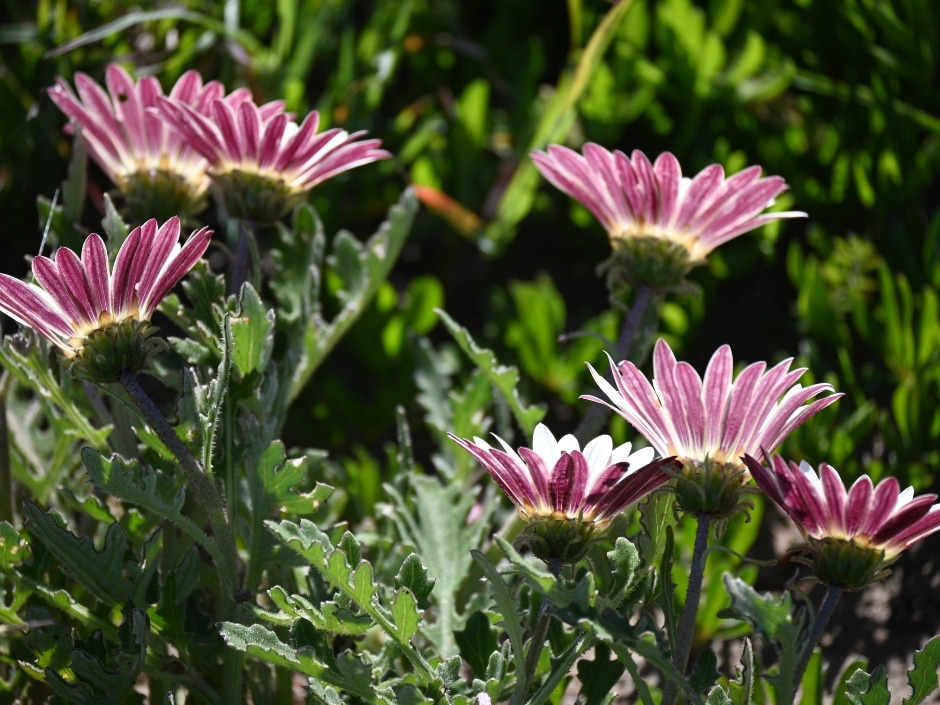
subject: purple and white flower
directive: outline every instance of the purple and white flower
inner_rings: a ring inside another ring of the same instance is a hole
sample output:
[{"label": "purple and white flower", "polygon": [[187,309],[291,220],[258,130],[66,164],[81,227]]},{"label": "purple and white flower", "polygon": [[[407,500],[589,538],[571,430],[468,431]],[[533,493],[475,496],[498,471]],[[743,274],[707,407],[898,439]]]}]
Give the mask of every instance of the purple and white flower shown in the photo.
[{"label": "purple and white flower", "polygon": [[[183,101],[161,98],[158,102],[162,116],[188,144],[208,161],[210,173],[215,180],[222,183],[227,205],[240,213],[258,218],[252,207],[235,201],[231,180],[237,174],[236,187],[245,188],[245,177],[257,177],[277,196],[277,210],[283,210],[320,183],[350,169],[390,157],[388,152],[379,148],[382,141],[375,139],[360,140],[365,131],[350,133],[337,128],[318,133],[319,113],[312,111],[299,126],[292,113],[284,112],[282,103],[269,103],[259,107],[249,100],[238,102],[212,101],[204,113]],[[275,217],[279,216],[266,205],[262,215]],[[251,196],[246,194],[241,200],[250,200]]]},{"label": "purple and white flower", "polygon": [[918,541],[940,529],[940,505],[935,494],[915,495],[911,486],[902,491],[897,478],[887,477],[875,485],[868,475],[861,476],[847,489],[837,471],[826,463],[821,464],[817,473],[807,462],[787,462],[778,455],[768,456],[765,466],[749,455],[746,459],[747,466],[759,487],[789,515],[807,539],[853,542],[857,545],[884,552],[884,560],[889,561]]},{"label": "purple and white flower", "polygon": [[612,385],[589,365],[592,375],[608,400],[585,394],[582,398],[606,405],[626,419],[664,456],[675,456],[682,462],[742,465],[742,456],[776,448],[801,424],[843,395],[836,393],[811,401],[816,396],[834,390],[828,383],[817,383],[804,388],[797,382],[806,368],[790,369],[791,357],[768,369],[764,361],[748,365],[734,380],[732,351],[728,345],[721,346],[711,358],[703,379],[690,364],[678,361],[667,343],[661,338],[655,345],[652,382],[631,362],[609,363],[616,386]]},{"label": "purple and white flower", "polygon": [[544,424],[538,424],[534,432],[532,447],[515,450],[499,437],[493,434],[500,446],[496,448],[477,436],[471,442],[448,434],[484,467],[517,508],[521,517],[528,522],[544,519],[567,520],[592,524],[597,528],[602,528],[619,513],[668,481],[670,476],[663,470],[673,462],[671,458],[655,460],[652,447],[633,451],[630,442],[614,448],[610,435],[601,435],[587,443],[583,450],[573,435],[566,435],[558,440]]},{"label": "purple and white flower", "polygon": [[[209,187],[208,161],[184,140],[178,130],[165,123],[156,111],[157,100],[165,97],[159,81],[153,77],[143,77],[136,83],[120,65],[112,64],[106,68],[106,90],[89,76],[80,72],[75,75],[76,94],[64,79],[59,77],[48,93],[53,102],[69,117],[71,124],[80,127],[90,154],[120,190],[125,191],[132,176],[162,172],[180,177],[187,186],[190,198],[196,202]],[[169,97],[175,104],[184,105],[195,114],[206,115],[211,104],[220,101],[230,106],[251,99],[248,89],[239,89],[227,96],[221,83],[214,81],[204,84],[199,72],[192,70],[185,73],[172,88]]]},{"label": "purple and white flower", "polygon": [[545,152],[534,151],[530,155],[543,176],[561,191],[581,202],[607,230],[612,244],[635,236],[668,240],[684,248],[691,263],[701,262],[716,247],[763,224],[783,218],[806,217],[801,211],[763,213],[787,187],[783,178],[776,176],[760,178],[761,168],[754,165],[726,179],[721,165],[711,164],[692,178],[683,177],[679,162],[673,154],[665,152],[652,164],[642,152],[635,150],[630,158],[621,151],[610,151],[596,144],[588,143],[583,147],[583,155],[563,146],[550,145]]},{"label": "purple and white flower", "polygon": [[208,246],[213,231],[203,227],[180,246],[180,219],[174,217],[158,228],[157,220],[151,220],[133,230],[122,245],[111,269],[105,244],[99,235],[91,233],[85,241],[80,256],[66,247],[59,248],[52,258],[38,256],[33,260],[32,271],[38,284],[28,284],[7,274],[0,273],[0,310],[18,322],[35,330],[54,344],[69,359],[80,354],[86,340],[92,333],[129,319],[148,321],[159,303],[202,256]]}]

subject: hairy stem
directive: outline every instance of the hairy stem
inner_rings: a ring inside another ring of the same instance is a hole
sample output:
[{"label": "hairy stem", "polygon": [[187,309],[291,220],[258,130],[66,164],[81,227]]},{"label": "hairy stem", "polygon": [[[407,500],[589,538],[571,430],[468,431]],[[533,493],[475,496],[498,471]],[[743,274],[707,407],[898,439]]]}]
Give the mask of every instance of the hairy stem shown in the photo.
[{"label": "hairy stem", "polygon": [[803,676],[815,648],[819,641],[825,628],[835,609],[837,603],[841,596],[843,590],[840,586],[830,585],[823,601],[820,606],[805,648],[801,655],[794,674],[792,693],[794,700],[802,682]]},{"label": "hairy stem", "polygon": [[[525,668],[522,680],[517,682],[511,702],[515,703],[524,701],[533,679],[547,636],[552,617],[554,605],[548,598],[543,596],[537,617],[535,629],[529,643],[529,649],[525,659]],[[557,578],[560,574],[562,566],[561,562],[557,560],[549,560],[547,568]]]},{"label": "hairy stem", "polygon": [[[697,615],[703,582],[708,534],[712,519],[711,515],[696,515],[697,522],[693,554],[689,570],[689,578],[685,604],[678,625],[676,642],[673,646],[672,661],[679,674],[686,675],[693,641]],[[678,696],[679,688],[677,683],[668,680],[664,690],[663,705],[674,705]]]},{"label": "hairy stem", "polygon": [[[233,618],[236,608],[235,593],[238,584],[237,573],[237,552],[233,530],[227,519],[224,502],[216,488],[194,456],[182,441],[144,390],[135,374],[125,370],[118,379],[154,432],[179,462],[187,476],[188,484],[195,493],[198,501],[206,510],[217,546],[222,558],[220,567],[224,618]],[[243,654],[233,649],[226,649],[223,654],[223,702],[242,702],[244,660]]]},{"label": "hairy stem", "polygon": [[[648,314],[656,311],[659,298],[648,284],[640,284],[637,289],[634,301],[625,320],[613,354],[615,362],[627,359],[633,353],[635,358],[641,357],[637,353],[645,347],[642,343],[644,337],[651,337],[652,333]],[[605,405],[593,403],[574,433],[582,445],[596,435],[609,415],[610,410]],[[609,368],[605,373],[605,378],[613,382]],[[633,362],[640,362],[637,358]]]},{"label": "hairy stem", "polygon": [[237,586],[236,551],[233,531],[227,519],[223,500],[201,466],[147,394],[133,373],[125,371],[121,375],[119,380],[152,429],[178,461],[186,474],[190,486],[207,512],[215,541],[219,546],[224,565],[220,565],[226,601],[234,601],[234,593]]}]

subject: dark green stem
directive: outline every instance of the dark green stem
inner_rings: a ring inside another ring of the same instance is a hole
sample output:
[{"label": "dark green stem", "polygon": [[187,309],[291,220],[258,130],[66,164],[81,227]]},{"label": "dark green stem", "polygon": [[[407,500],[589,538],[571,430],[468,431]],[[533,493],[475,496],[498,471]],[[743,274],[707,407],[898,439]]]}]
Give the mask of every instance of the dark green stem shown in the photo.
[{"label": "dark green stem", "polygon": [[[535,674],[537,667],[547,636],[553,613],[554,606],[548,598],[543,596],[537,617],[535,629],[529,643],[529,649],[525,661],[525,668],[522,681],[517,683],[512,702],[520,702],[519,698],[524,700]],[[556,578],[560,575],[562,564],[559,560],[549,560],[547,568]]]},{"label": "dark green stem", "polygon": [[[635,299],[626,317],[613,355],[616,363],[629,358],[631,353],[637,350],[640,340],[648,327],[643,325],[651,306],[655,308],[657,298],[652,287],[642,284],[637,287]],[[608,417],[610,410],[602,404],[593,403],[576,430],[575,435],[582,445],[594,437],[598,432]],[[608,381],[613,382],[609,368],[604,375]]]},{"label": "dark green stem", "polygon": [[835,609],[837,603],[841,596],[843,590],[840,586],[830,585],[819,609],[805,648],[795,669],[792,692],[794,700],[802,681],[804,674],[815,648],[819,641],[825,628]]},{"label": "dark green stem", "polygon": [[[119,380],[154,432],[179,462],[187,476],[189,486],[195,493],[198,501],[206,510],[217,546],[222,558],[222,563],[219,567],[221,575],[223,608],[223,618],[234,618],[237,606],[235,595],[238,586],[237,569],[237,552],[233,530],[227,519],[224,502],[217,489],[193,455],[180,438],[140,384],[135,374],[126,371],[121,374]],[[243,702],[244,656],[242,652],[227,648],[223,653],[223,702]]]},{"label": "dark green stem", "polygon": [[12,525],[14,520],[14,489],[10,456],[9,435],[6,412],[6,400],[10,387],[10,376],[8,372],[4,372],[0,382],[0,521],[6,521]]},{"label": "dark green stem", "polygon": [[[672,650],[672,661],[678,673],[684,676],[686,674],[694,636],[697,615],[703,582],[708,534],[712,520],[711,515],[696,515],[697,522],[694,547],[689,572],[689,579],[685,603],[681,614],[677,631],[677,638]],[[674,705],[678,696],[679,688],[677,683],[668,680],[664,690],[663,705]]]},{"label": "dark green stem", "polygon": [[119,380],[154,432],[179,462],[187,476],[188,481],[198,500],[207,512],[216,542],[224,559],[224,565],[219,566],[222,574],[224,599],[234,604],[234,595],[237,588],[237,554],[232,529],[226,516],[224,503],[216,488],[191,452],[185,445],[147,394],[133,373],[125,371],[121,375]]}]

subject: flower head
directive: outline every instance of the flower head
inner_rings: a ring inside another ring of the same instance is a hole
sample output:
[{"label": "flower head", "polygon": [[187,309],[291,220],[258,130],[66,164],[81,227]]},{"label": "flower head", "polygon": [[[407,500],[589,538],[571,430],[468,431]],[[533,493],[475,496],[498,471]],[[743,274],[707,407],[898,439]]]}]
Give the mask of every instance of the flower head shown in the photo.
[{"label": "flower head", "polygon": [[337,174],[391,156],[379,148],[381,141],[376,139],[358,141],[364,132],[349,133],[337,127],[318,134],[319,115],[315,110],[298,126],[291,113],[284,112],[282,102],[274,102],[258,107],[250,99],[235,104],[223,101],[213,101],[205,115],[184,102],[164,98],[159,101],[162,114],[191,146],[208,160],[211,174],[223,192],[227,208],[233,215],[263,222],[274,221],[303,199],[312,188]]},{"label": "flower head", "polygon": [[654,449],[648,448],[633,452],[629,443],[614,448],[610,436],[602,435],[587,443],[583,451],[574,436],[567,435],[557,440],[545,425],[539,424],[534,431],[532,448],[513,449],[498,436],[494,436],[502,448],[494,448],[480,438],[468,441],[449,434],[451,438],[480,462],[515,505],[520,516],[529,524],[545,524],[553,541],[540,550],[530,535],[528,542],[540,557],[563,557],[567,562],[580,558],[590,538],[604,529],[615,516],[669,480],[665,469],[673,459],[654,460]]},{"label": "flower head", "polygon": [[752,166],[726,179],[721,165],[711,164],[691,179],[682,176],[681,168],[674,154],[665,151],[652,164],[642,152],[635,150],[631,156],[590,143],[584,146],[583,155],[563,146],[551,145],[546,152],[533,151],[531,157],[544,177],[560,190],[582,203],[606,229],[617,256],[627,257],[633,270],[627,276],[644,280],[657,277],[665,280],[648,282],[660,285],[668,284],[670,275],[682,277],[693,266],[700,263],[717,246],[773,220],[806,216],[801,212],[762,213],[787,187],[783,178],[776,176],[760,178],[761,167]]},{"label": "flower head", "polygon": [[[749,364],[733,381],[733,361],[730,346],[722,346],[712,356],[703,379],[687,362],[678,362],[666,342],[660,338],[654,348],[652,384],[631,362],[625,361],[617,365],[610,359],[615,388],[591,367],[591,373],[610,402],[588,395],[581,397],[608,406],[632,424],[660,454],[674,456],[684,465],[683,475],[715,483],[715,492],[723,498],[703,497],[704,506],[697,506],[689,497],[683,506],[688,511],[723,514],[733,508],[727,504],[736,502],[733,490],[745,482],[747,475],[741,457],[746,454],[757,454],[763,448],[773,450],[802,423],[839,398],[842,394],[831,394],[806,404],[822,392],[833,391],[830,384],[820,383],[804,388],[796,382],[806,369],[789,370],[792,359],[787,359],[768,370],[765,362]],[[726,478],[731,480],[730,488],[721,484]],[[722,507],[706,506],[717,501]],[[703,490],[700,484],[692,490]],[[680,506],[684,500],[680,491]]]},{"label": "flower head", "polygon": [[[109,265],[106,247],[100,235],[92,234],[86,239],[80,256],[68,248],[59,248],[53,258],[38,256],[33,260],[32,268],[37,284],[29,284],[0,272],[0,310],[22,324],[32,328],[52,342],[68,360],[83,363],[75,370],[96,381],[103,380],[124,363],[138,371],[146,361],[148,350],[141,351],[136,343],[147,337],[146,324],[160,301],[203,255],[213,232],[205,227],[193,234],[182,247],[179,243],[180,221],[175,216],[159,228],[153,219],[132,231],[120,248],[112,269]],[[101,355],[116,350],[120,359],[99,360]],[[80,370],[90,365],[94,369]]]},{"label": "flower head", "polygon": [[768,468],[749,455],[745,460],[758,486],[793,519],[807,540],[817,577],[825,582],[855,590],[886,575],[886,568],[902,552],[921,539],[940,529],[940,505],[935,494],[915,495],[911,486],[901,492],[897,478],[889,477],[874,485],[867,474],[859,478],[847,490],[837,471],[829,464],[821,463],[818,473],[807,463],[787,462],[778,455],[766,456]]},{"label": "flower head", "polygon": [[[155,77],[143,77],[136,84],[128,73],[117,64],[110,64],[106,71],[107,91],[86,74],[78,72],[75,76],[76,94],[61,76],[48,92],[51,99],[69,118],[72,125],[80,127],[90,154],[125,196],[130,211],[141,219],[146,215],[165,217],[180,213],[194,213],[201,209],[209,184],[207,160],[184,141],[177,130],[165,124],[155,110],[158,98],[163,97],[163,90]],[[199,72],[189,71],[180,78],[170,92],[170,98],[200,114],[205,113],[212,102],[224,98],[224,86],[214,81],[204,85]],[[225,100],[236,102],[249,99],[249,91],[242,89],[231,93]]]}]

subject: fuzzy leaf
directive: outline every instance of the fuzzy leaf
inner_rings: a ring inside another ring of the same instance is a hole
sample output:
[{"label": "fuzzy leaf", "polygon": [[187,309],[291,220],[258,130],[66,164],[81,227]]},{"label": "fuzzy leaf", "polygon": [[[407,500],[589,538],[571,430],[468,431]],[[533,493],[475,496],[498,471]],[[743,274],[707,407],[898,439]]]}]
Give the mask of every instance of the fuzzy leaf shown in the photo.
[{"label": "fuzzy leaf", "polygon": [[29,546],[12,525],[3,520],[0,524],[0,574],[8,574],[14,566],[18,565],[29,556]]},{"label": "fuzzy leaf", "polygon": [[153,469],[148,467],[141,469],[135,464],[127,465],[116,455],[108,459],[90,448],[85,448],[81,454],[92,484],[101,491],[119,498],[127,502],[147,509],[171,522],[193,539],[215,559],[217,565],[222,565],[221,558],[215,545],[200,527],[182,513],[185,500],[185,490],[181,487],[168,504],[157,493],[157,477]]},{"label": "fuzzy leaf", "polygon": [[[418,630],[420,624],[422,612],[418,609],[416,601],[412,593],[406,589],[401,589],[396,592],[391,605],[391,612],[395,626],[397,639],[401,642],[407,642]],[[363,567],[370,565],[365,563]]]},{"label": "fuzzy leaf", "polygon": [[[410,502],[390,484],[384,487],[392,498],[395,509],[395,526],[405,544],[415,547],[427,568],[427,576],[433,576],[437,621],[428,627],[428,633],[442,656],[451,656],[457,653],[457,647],[452,634],[463,625],[457,613],[457,595],[471,567],[470,551],[481,544],[488,524],[487,515],[470,524],[465,520],[476,498],[473,493],[463,491],[458,485],[442,483],[438,478],[414,475],[410,479],[414,499]],[[421,596],[416,592],[420,605]]]},{"label": "fuzzy leaf", "polygon": [[803,646],[801,638],[804,619],[802,612],[795,613],[792,597],[787,593],[779,597],[769,593],[759,594],[749,585],[739,578],[726,573],[723,577],[727,592],[731,599],[731,607],[721,612],[719,616],[729,616],[742,619],[748,622],[769,641],[776,644],[779,660],[779,673],[772,680],[776,686],[778,699],[783,702],[789,702],[792,698],[791,692],[794,672],[799,654]]},{"label": "fuzzy leaf", "polygon": [[414,596],[418,607],[423,610],[430,606],[430,595],[436,582],[429,578],[427,569],[422,563],[417,554],[411,553],[405,560],[395,578],[395,587],[400,588],[407,588]]},{"label": "fuzzy leaf", "polygon": [[524,637],[523,626],[520,619],[520,605],[513,597],[502,575],[491,561],[480,550],[472,550],[472,557],[482,569],[490,585],[498,613],[503,616],[502,624],[511,646],[516,673],[521,674],[525,672],[524,653]]},{"label": "fuzzy leaf", "polygon": [[738,670],[738,678],[729,684],[729,690],[733,705],[751,705],[755,683],[755,668],[752,641],[745,636],[744,640],[741,661],[741,666]]},{"label": "fuzzy leaf", "polygon": [[260,625],[247,626],[230,622],[222,622],[219,626],[220,632],[229,646],[267,662],[292,670],[300,671],[313,679],[327,683],[362,698],[366,703],[391,703],[373,689],[371,669],[356,656],[347,652],[338,656],[333,664],[325,664],[318,660],[312,649],[308,648],[297,650],[281,641],[274,632]]},{"label": "fuzzy leaf", "polygon": [[706,700],[706,705],[732,705],[732,700],[724,689],[720,686],[715,686],[708,694]]},{"label": "fuzzy leaf", "polygon": [[846,684],[846,696],[852,705],[890,705],[890,693],[887,683],[887,674],[883,666],[875,670],[874,674],[870,675],[860,668],[850,677]]},{"label": "fuzzy leaf", "polygon": [[615,542],[614,549],[608,552],[607,556],[610,561],[612,574],[614,581],[608,594],[610,599],[615,606],[619,605],[633,587],[636,572],[640,565],[639,553],[635,545],[623,537],[618,537]]},{"label": "fuzzy leaf", "polygon": [[304,596],[298,595],[289,595],[282,587],[275,587],[267,592],[273,603],[281,610],[292,618],[306,620],[318,629],[325,632],[355,636],[363,634],[374,625],[374,621],[366,614],[354,613],[345,607],[341,606],[334,602],[324,602],[318,608]]},{"label": "fuzzy leaf", "polygon": [[272,353],[274,341],[275,310],[266,308],[258,294],[250,284],[246,283],[242,287],[240,295],[238,312],[227,319],[227,324],[230,328],[232,339],[231,355],[233,368],[239,379],[256,371],[264,371]]},{"label": "fuzzy leaf", "polygon": [[116,705],[125,701],[134,687],[146,659],[150,625],[146,613],[142,609],[132,608],[125,610],[125,618],[117,633],[121,643],[110,659],[106,654],[97,654],[78,643],[71,653],[71,670],[78,682],[72,685],[51,668],[45,668],[45,681],[56,694],[75,705]]},{"label": "fuzzy leaf", "polygon": [[127,537],[122,527],[116,521],[108,527],[101,550],[97,550],[91,538],[86,535],[78,537],[60,525],[52,515],[44,512],[32,502],[26,501],[23,508],[26,526],[31,536],[47,547],[71,578],[89,590],[101,600],[119,605],[134,595],[133,585],[124,578],[125,560],[128,549]]},{"label": "fuzzy leaf", "polygon": [[517,388],[519,381],[519,373],[517,367],[501,365],[491,350],[478,346],[466,329],[460,326],[441,309],[437,309],[437,313],[462,350],[485,375],[500,393],[527,437],[531,437],[535,427],[545,415],[546,411],[542,406],[528,406],[521,400]]}]

